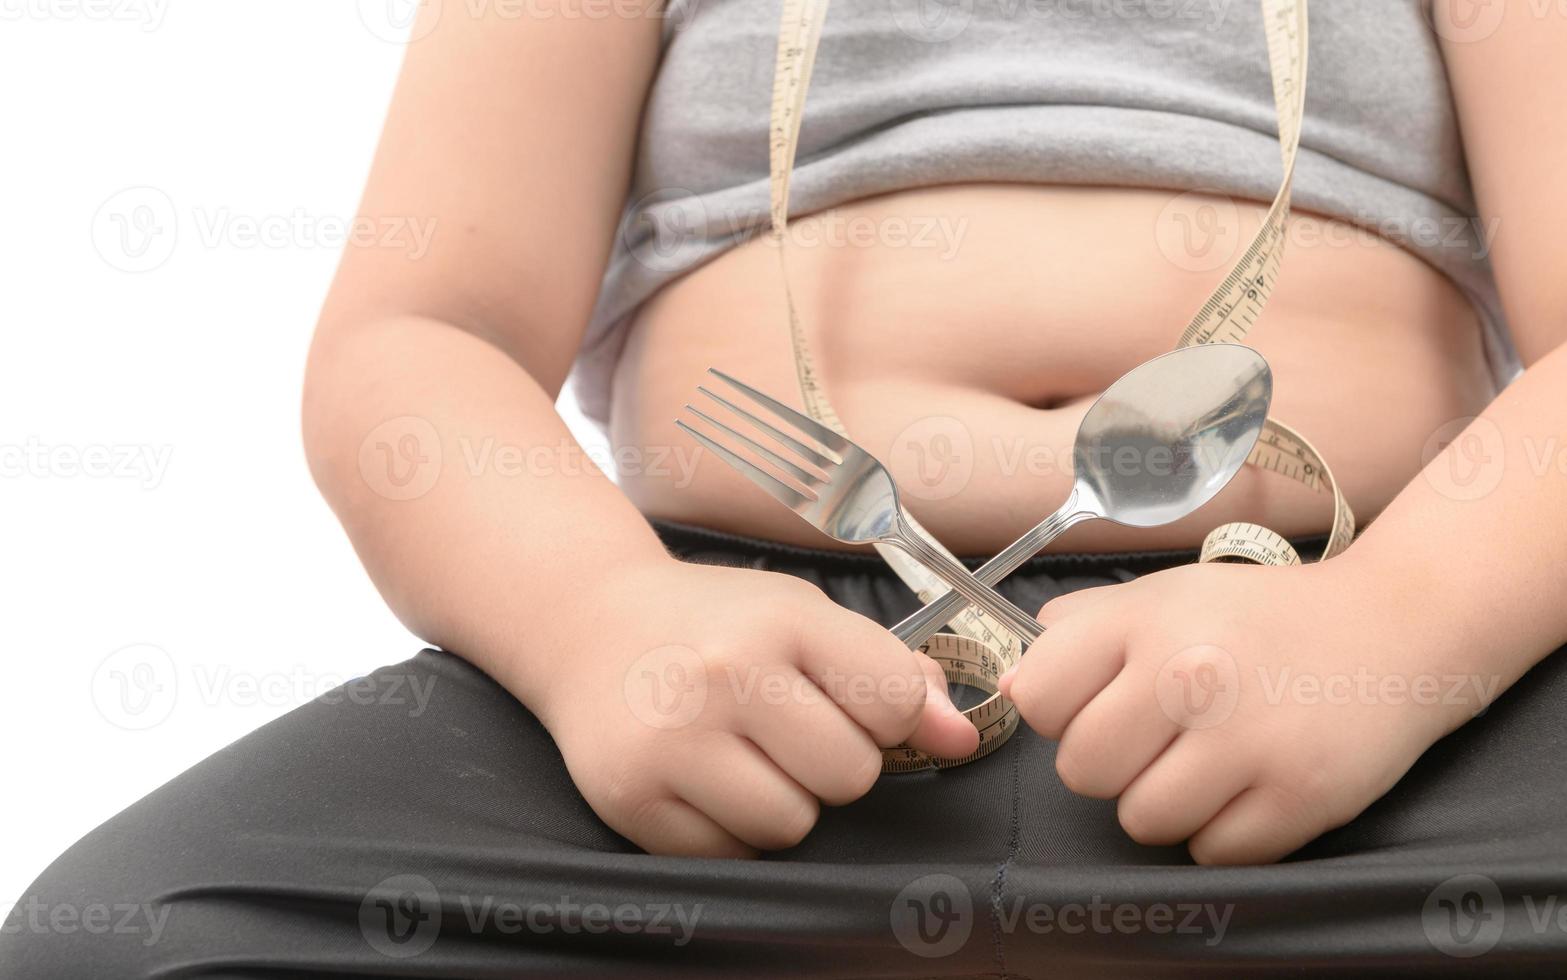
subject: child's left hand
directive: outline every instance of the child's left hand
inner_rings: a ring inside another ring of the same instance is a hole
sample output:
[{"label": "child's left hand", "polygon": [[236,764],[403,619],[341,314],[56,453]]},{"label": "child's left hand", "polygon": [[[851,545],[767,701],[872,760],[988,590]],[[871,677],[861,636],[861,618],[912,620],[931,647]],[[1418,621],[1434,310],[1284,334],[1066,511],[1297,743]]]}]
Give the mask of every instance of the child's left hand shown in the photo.
[{"label": "child's left hand", "polygon": [[1287,569],[1212,563],[1177,568],[1128,583],[1069,594],[1047,604],[1038,616],[1048,629],[1002,686],[1031,728],[1059,742],[1056,767],[1067,788],[1096,799],[1119,797],[1119,823],[1139,843],[1165,846],[1188,840],[1192,857],[1202,864],[1261,863],[1280,859],[1329,829],[1345,824],[1388,790],[1432,743],[1482,710],[1502,687],[1498,677],[1467,665],[1418,595],[1399,596],[1394,588],[1345,559]]}]

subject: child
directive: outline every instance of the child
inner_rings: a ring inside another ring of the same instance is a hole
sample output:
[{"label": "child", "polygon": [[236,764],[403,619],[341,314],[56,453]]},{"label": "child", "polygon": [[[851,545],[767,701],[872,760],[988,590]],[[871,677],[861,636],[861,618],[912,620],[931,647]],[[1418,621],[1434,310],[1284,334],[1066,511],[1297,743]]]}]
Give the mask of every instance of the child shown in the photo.
[{"label": "child", "polygon": [[[303,424],[313,473],[387,602],[409,629],[440,649],[376,673],[372,685],[433,684],[427,712],[372,698],[314,702],[219,754],[99,830],[54,865],[34,891],[172,908],[157,946],[77,933],[7,935],[0,959],[17,976],[368,974],[487,976],[606,971],[929,975],[1046,971],[1119,964],[1146,977],[1209,954],[1265,967],[1436,962],[1487,927],[1432,936],[1445,915],[1475,908],[1440,888],[1471,871],[1512,902],[1565,837],[1561,656],[1537,666],[1567,638],[1565,449],[1567,300],[1560,269],[1567,19],[1512,6],[1477,23],[1436,4],[1316,0],[1306,129],[1284,275],[1251,342],[1274,366],[1275,408],[1333,463],[1367,531],[1342,557],[1291,568],[1192,563],[1205,531],[1229,519],[1257,520],[1298,541],[1327,530],[1324,500],[1292,481],[1248,468],[1209,508],[1156,532],[1084,524],[1001,587],[1050,627],[1003,685],[1027,726],[990,757],[939,773],[880,776],[881,749],[902,743],[950,759],[977,747],[936,666],[883,630],[919,604],[876,556],[836,548],[680,435],[671,423],[709,365],[796,400],[777,259],[765,237],[774,4],[745,0],[600,15],[546,0],[516,17],[499,5],[424,6],[361,210],[437,222],[428,255],[351,247],[328,298],[309,361]],[[1261,16],[1250,3],[1196,19],[1177,5],[957,6],[938,24],[913,0],[832,9],[805,115],[788,256],[802,323],[848,432],[890,463],[923,525],[958,555],[992,555],[1066,497],[1072,432],[1097,393],[1130,367],[1166,349],[1261,220],[1279,162]],[[588,466],[553,405],[574,362],[579,395],[614,444],[614,483]],[[1119,910],[1105,929],[1032,928],[1037,904]],[[1555,933],[1493,950],[1487,963],[1519,972],[1567,942]],[[1223,913],[1160,931],[1151,899]]]}]

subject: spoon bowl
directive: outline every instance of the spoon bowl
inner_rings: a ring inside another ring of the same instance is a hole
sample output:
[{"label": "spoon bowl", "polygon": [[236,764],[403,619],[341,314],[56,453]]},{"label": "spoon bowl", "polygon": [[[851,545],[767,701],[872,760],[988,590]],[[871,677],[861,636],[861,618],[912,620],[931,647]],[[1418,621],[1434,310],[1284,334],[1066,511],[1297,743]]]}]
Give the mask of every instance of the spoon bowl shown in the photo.
[{"label": "spoon bowl", "polygon": [[[1128,372],[1101,394],[1080,424],[1073,452],[1075,486],[1062,507],[974,573],[982,583],[993,586],[1071,527],[1088,519],[1105,519],[1128,527],[1151,528],[1182,519],[1212,499],[1241,469],[1260,435],[1271,405],[1272,377],[1268,363],[1252,348],[1229,344],[1207,344],[1182,348],[1153,358]],[[964,607],[965,600],[950,590],[892,629],[911,648],[918,647]]]},{"label": "spoon bowl", "polygon": [[1128,372],[1101,395],[1080,424],[1073,455],[1077,502],[1089,515],[1131,527],[1152,528],[1183,518],[1213,498],[1238,472],[1257,440],[1271,402],[1271,368],[1258,352],[1240,345],[1210,344],[1185,348],[1155,358]]}]

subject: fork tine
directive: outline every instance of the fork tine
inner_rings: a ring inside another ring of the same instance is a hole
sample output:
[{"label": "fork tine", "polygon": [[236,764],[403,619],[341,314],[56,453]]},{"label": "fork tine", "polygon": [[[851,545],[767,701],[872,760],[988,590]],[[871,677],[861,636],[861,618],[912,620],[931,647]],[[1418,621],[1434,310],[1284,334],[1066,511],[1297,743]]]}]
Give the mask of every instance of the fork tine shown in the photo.
[{"label": "fork tine", "polygon": [[685,408],[702,420],[740,441],[757,454],[790,474],[807,488],[811,490],[828,482],[821,477],[808,471],[764,446],[728,425],[705,413],[694,406],[687,404]]},{"label": "fork tine", "polygon": [[808,446],[745,409],[731,402],[704,386],[698,385],[698,391],[746,419],[804,457],[813,465],[825,472],[842,461],[830,459],[817,450]]},{"label": "fork tine", "polygon": [[785,484],[753,463],[737,455],[722,445],[678,418],[675,424],[718,455],[759,487],[789,508],[797,511],[811,503],[809,498]]},{"label": "fork tine", "polygon": [[836,462],[842,462],[841,454],[851,446],[847,440],[803,413],[793,409],[715,368],[708,368],[709,372],[754,401],[766,407],[776,416],[796,429],[805,433],[828,450],[830,454],[836,457]]}]

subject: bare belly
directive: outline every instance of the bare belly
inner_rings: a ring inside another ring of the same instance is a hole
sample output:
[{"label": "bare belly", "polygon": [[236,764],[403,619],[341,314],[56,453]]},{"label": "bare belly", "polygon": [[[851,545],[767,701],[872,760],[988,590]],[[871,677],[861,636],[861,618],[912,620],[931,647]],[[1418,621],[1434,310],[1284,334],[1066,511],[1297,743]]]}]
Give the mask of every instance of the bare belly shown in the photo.
[{"label": "bare belly", "polygon": [[[830,394],[852,437],[889,465],[915,515],[947,546],[962,554],[991,554],[1056,508],[1069,492],[1071,447],[1078,423],[1095,396],[1129,368],[1174,346],[1180,332],[1262,220],[1263,206],[1216,201],[1200,216],[1190,200],[1172,210],[1170,191],[963,184],[868,199],[794,222],[789,259],[800,312]],[[1375,515],[1417,472],[1429,437],[1448,421],[1477,413],[1494,395],[1475,312],[1447,278],[1392,244],[1318,216],[1296,215],[1279,287],[1248,342],[1267,357],[1276,376],[1273,414],[1310,438],[1333,468],[1362,521]],[[692,443],[672,423],[712,365],[799,406],[777,264],[770,245],[759,239],[731,251],[667,287],[640,311],[615,378],[611,439],[622,458],[667,462],[625,468],[619,479],[631,499],[649,516],[829,548],[830,542]],[[1213,502],[1185,521],[1162,529],[1131,531],[1100,521],[1078,526],[1056,546],[1064,551],[1192,546],[1217,523],[1255,520],[1291,536],[1326,530],[1329,501],[1284,478],[1247,469]]]}]

